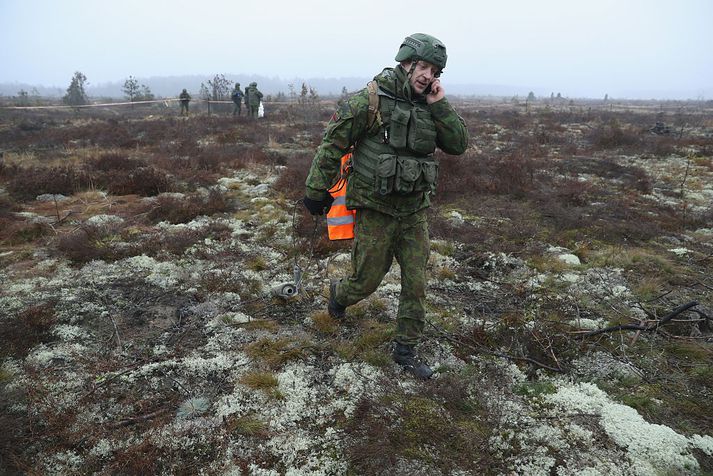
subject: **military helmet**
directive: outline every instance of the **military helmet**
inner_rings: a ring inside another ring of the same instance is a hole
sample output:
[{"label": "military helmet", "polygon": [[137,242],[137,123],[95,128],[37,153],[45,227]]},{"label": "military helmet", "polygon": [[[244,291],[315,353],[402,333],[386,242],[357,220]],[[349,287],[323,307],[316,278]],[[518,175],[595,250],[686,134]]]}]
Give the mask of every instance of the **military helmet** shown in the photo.
[{"label": "military helmet", "polygon": [[433,64],[442,70],[446,65],[447,57],[445,45],[439,40],[431,35],[420,33],[415,33],[405,38],[400,47],[395,58],[397,62],[408,60],[418,61],[423,60]]},{"label": "military helmet", "polygon": [[257,85],[257,83],[255,82],[251,82],[249,85],[249,86],[254,87],[258,86]]}]

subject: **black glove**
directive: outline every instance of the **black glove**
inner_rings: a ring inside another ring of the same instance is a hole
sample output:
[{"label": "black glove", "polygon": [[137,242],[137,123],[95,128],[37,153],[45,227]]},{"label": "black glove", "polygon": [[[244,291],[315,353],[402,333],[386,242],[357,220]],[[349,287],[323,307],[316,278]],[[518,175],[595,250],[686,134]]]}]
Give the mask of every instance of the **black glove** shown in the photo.
[{"label": "black glove", "polygon": [[304,205],[312,215],[322,215],[328,212],[331,206],[334,199],[331,195],[327,195],[327,198],[320,200],[313,200],[306,196],[303,199]]}]

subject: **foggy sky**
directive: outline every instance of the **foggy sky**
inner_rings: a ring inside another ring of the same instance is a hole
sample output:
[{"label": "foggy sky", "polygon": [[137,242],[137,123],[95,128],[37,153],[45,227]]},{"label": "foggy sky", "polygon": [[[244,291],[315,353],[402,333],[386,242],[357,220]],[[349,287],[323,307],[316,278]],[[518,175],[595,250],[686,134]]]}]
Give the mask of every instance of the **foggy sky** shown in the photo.
[{"label": "foggy sky", "polygon": [[448,92],[448,84],[512,85],[529,88],[540,96],[558,92],[571,97],[609,97],[713,98],[713,2],[706,0],[520,0],[477,1],[419,0],[388,2],[373,0],[346,2],[335,0],[190,1],[113,0],[0,0],[0,82],[17,82],[66,88],[74,71],[83,71],[91,85],[123,80],[130,75],[139,78],[192,74],[250,74],[281,78],[348,77],[370,77],[390,65],[404,36],[416,32],[431,33],[447,45],[449,60],[441,81]]}]

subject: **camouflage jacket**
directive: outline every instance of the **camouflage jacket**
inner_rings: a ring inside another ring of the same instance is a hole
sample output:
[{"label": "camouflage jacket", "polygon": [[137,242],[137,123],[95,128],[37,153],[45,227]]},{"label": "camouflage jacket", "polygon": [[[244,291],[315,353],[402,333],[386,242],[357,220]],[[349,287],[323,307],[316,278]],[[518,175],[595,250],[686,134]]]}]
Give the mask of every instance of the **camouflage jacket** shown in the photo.
[{"label": "camouflage jacket", "polygon": [[261,100],[264,95],[255,87],[247,87],[245,95],[245,101],[246,105],[255,107],[259,106]]},{"label": "camouflage jacket", "polygon": [[[326,198],[328,189],[337,181],[341,157],[353,147],[358,149],[360,139],[381,133],[381,125],[377,120],[369,127],[368,105],[369,101],[368,90],[364,88],[341,104],[328,123],[322,142],[315,155],[306,181],[306,196],[314,200],[322,200]],[[373,183],[369,183],[357,174],[353,173],[349,176],[346,196],[347,208],[369,208],[394,216],[407,216],[430,205],[430,193],[421,192],[404,195],[391,194],[383,196],[375,192]],[[445,98],[430,105],[426,105],[425,96],[415,96],[410,101],[421,104],[429,110],[436,126],[437,135],[436,140],[437,146],[447,154],[460,155],[466,150],[468,143],[468,134],[465,124]],[[411,91],[404,71],[401,66],[394,68],[387,68],[374,78],[380,87],[394,95],[403,98]]]}]

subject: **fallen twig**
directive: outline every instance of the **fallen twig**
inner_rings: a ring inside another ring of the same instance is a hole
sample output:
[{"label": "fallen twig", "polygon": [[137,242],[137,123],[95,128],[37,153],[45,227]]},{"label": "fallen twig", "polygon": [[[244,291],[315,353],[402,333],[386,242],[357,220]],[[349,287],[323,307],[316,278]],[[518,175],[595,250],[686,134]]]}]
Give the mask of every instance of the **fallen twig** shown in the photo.
[{"label": "fallen twig", "polygon": [[649,331],[656,331],[660,327],[668,322],[676,316],[698,305],[698,301],[692,301],[674,309],[668,314],[661,319],[650,325],[646,326],[638,324],[624,324],[591,331],[578,335],[577,338],[590,337],[604,333],[622,330]]},{"label": "fallen twig", "polygon": [[117,325],[114,319],[111,315],[111,313],[108,313],[109,317],[113,325],[115,331],[118,349],[121,350],[122,348],[122,344]]},{"label": "fallen twig", "polygon": [[496,357],[512,360],[523,361],[551,371],[560,373],[564,372],[564,369],[557,367],[553,367],[528,357],[520,357],[494,351],[478,346],[474,346],[454,337],[446,331],[440,328],[431,322],[427,321],[434,329],[449,341],[469,348],[477,352]]},{"label": "fallen twig", "polygon": [[117,428],[127,426],[154,418],[168,412],[168,408],[162,408],[144,415],[128,418],[112,424],[112,428]]}]

